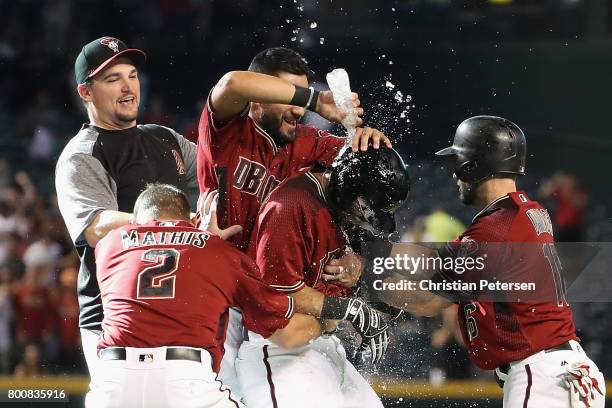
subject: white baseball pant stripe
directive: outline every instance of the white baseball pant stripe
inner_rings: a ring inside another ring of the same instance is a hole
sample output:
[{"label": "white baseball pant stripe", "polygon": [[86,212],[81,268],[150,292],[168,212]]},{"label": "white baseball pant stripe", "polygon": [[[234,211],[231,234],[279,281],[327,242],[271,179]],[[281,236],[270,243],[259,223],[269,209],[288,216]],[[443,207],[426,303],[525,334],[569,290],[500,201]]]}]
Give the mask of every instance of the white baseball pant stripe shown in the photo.
[{"label": "white baseball pant stripe", "polygon": [[262,338],[256,334],[249,332],[249,341],[245,341],[240,348],[236,365],[239,380],[244,396],[246,405],[250,408],[310,408],[314,407],[345,408],[383,408],[382,403],[372,388],[347,359],[345,351],[340,342],[335,336],[321,336],[307,346],[291,349],[284,349]]},{"label": "white baseball pant stripe", "polygon": [[156,348],[126,348],[126,360],[99,360],[96,367],[98,371],[90,386],[90,390],[86,396],[85,408],[117,408],[121,407],[140,408],[166,408],[170,407],[193,408],[243,408],[244,406],[218,378],[211,368],[211,358],[208,352],[201,348],[202,362],[183,360],[166,360],[166,347]]},{"label": "white baseball pant stripe", "polygon": [[543,407],[570,408],[570,392],[564,385],[562,379],[567,372],[566,368],[577,362],[583,362],[589,364],[592,377],[596,378],[604,394],[602,397],[598,393],[590,408],[605,408],[605,381],[603,375],[598,369],[596,365],[586,354],[578,342],[571,340],[572,350],[563,350],[547,352],[542,351],[522,360],[510,363],[510,367],[503,388],[503,408],[539,408]]}]

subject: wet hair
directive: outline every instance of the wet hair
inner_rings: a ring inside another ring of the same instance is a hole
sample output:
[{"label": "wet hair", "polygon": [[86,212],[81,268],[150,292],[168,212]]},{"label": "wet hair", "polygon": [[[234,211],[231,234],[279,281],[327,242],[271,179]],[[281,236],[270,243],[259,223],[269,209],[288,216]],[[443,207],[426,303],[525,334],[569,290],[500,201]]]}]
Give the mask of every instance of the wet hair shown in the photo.
[{"label": "wet hair", "polygon": [[189,220],[191,208],[186,194],[181,190],[173,185],[157,183],[147,185],[145,189],[138,197],[134,206],[134,218],[137,223],[143,223],[154,219],[158,219],[162,217],[185,220]]},{"label": "wet hair", "polygon": [[249,71],[254,72],[277,76],[280,72],[285,72],[296,75],[306,75],[309,81],[314,74],[309,68],[306,60],[302,55],[295,51],[287,48],[279,47],[273,47],[259,52],[253,59],[248,69]]}]

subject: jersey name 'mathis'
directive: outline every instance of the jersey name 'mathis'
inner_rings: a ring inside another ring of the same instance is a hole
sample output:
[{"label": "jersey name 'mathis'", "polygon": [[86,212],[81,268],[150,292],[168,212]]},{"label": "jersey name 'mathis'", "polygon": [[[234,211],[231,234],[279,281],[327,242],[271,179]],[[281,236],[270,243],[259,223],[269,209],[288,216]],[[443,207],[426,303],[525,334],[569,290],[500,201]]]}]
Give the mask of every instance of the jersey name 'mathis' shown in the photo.
[{"label": "jersey name 'mathis'", "polygon": [[171,232],[161,231],[139,231],[135,229],[127,231],[121,231],[122,244],[124,249],[135,247],[139,247],[157,245],[190,245],[199,248],[203,248],[211,235],[204,232],[170,231]]}]

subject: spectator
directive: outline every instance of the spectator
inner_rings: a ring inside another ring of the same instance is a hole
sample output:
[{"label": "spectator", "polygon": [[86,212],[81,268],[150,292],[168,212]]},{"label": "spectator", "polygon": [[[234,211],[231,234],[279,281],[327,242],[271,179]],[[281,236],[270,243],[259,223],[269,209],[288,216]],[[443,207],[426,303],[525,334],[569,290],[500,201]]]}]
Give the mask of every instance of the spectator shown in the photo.
[{"label": "spectator", "polygon": [[39,277],[44,285],[56,281],[56,271],[61,255],[61,245],[52,239],[52,232],[49,221],[42,220],[39,227],[40,233],[40,238],[28,247],[24,254],[23,259],[26,269],[41,268],[42,275]]},{"label": "spectator", "polygon": [[42,366],[41,353],[39,346],[34,343],[30,343],[24,348],[23,359],[19,362],[14,371],[14,378],[19,379],[40,377],[47,372]]},{"label": "spectator", "polygon": [[5,374],[9,373],[11,352],[12,348],[12,341],[11,326],[13,318],[13,308],[11,294],[11,286],[12,278],[10,269],[6,267],[1,267],[0,270],[0,374]]},{"label": "spectator", "polygon": [[60,372],[67,372],[80,371],[84,368],[80,342],[80,335],[78,327],[78,319],[79,313],[78,300],[76,292],[76,282],[78,269],[71,267],[62,270],[59,275],[59,284],[54,294],[53,298],[54,308],[57,312],[58,318],[58,340],[59,344],[58,363],[58,368]]},{"label": "spectator", "polygon": [[589,200],[588,194],[585,188],[581,186],[575,175],[559,172],[549,180],[543,183],[540,189],[540,195],[544,198],[554,200],[555,210],[553,216],[553,221],[555,229],[555,237],[558,242],[578,242],[582,241],[584,232],[584,223],[583,212]]},{"label": "spectator", "polygon": [[14,294],[15,307],[19,317],[16,321],[16,339],[20,344],[37,343],[41,343],[50,339],[54,325],[54,320],[53,305],[51,301],[49,289],[42,283],[41,278],[47,273],[43,266],[27,268],[23,278],[15,287]]},{"label": "spectator", "polygon": [[20,236],[25,236],[27,232],[27,223],[24,217],[18,214],[14,205],[7,200],[2,200],[0,203],[0,239],[4,239],[8,235],[14,232],[19,233]]},{"label": "spectator", "polygon": [[25,270],[25,267],[22,261],[22,255],[25,249],[25,245],[23,243],[21,238],[18,233],[12,232],[2,239],[0,241],[0,264],[7,268],[10,271],[12,279],[17,280],[21,278]]}]

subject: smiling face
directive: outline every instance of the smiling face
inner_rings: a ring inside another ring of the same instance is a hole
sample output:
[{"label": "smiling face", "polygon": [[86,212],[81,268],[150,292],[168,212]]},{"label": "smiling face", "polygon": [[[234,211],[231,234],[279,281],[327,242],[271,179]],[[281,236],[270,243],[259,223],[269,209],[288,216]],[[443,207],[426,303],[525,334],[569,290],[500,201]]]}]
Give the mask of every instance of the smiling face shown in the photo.
[{"label": "smiling face", "polygon": [[140,95],[140,86],[137,69],[128,58],[118,58],[107,67],[88,81],[88,83],[79,85],[77,89],[81,98],[86,102],[88,113],[92,124],[106,129],[125,129],[136,125]]},{"label": "smiling face", "polygon": [[[295,140],[295,132],[297,123],[305,115],[305,108],[282,104],[269,104],[253,103],[251,109],[251,115],[255,122],[259,125],[274,139],[276,143],[282,146],[291,143]],[[307,75],[298,75],[285,72],[280,72],[277,76],[294,84],[301,87],[309,87]]]}]

